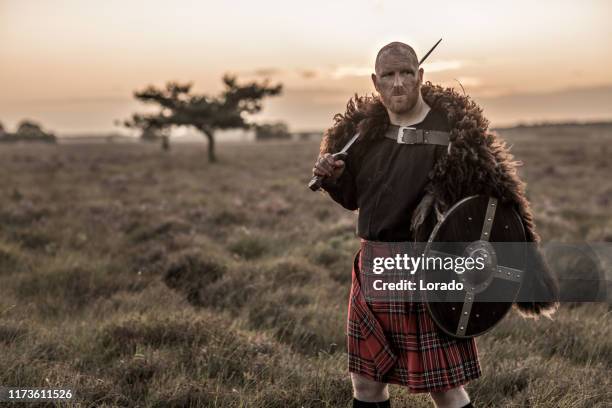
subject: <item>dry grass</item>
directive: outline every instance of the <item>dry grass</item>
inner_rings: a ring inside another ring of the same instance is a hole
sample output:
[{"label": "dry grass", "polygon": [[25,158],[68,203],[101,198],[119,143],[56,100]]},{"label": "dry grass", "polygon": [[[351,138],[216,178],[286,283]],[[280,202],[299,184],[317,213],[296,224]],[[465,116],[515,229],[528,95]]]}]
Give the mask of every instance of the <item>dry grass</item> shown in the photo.
[{"label": "dry grass", "polygon": [[[82,406],[219,407],[348,407],[352,391],[347,377],[344,332],[352,256],[358,247],[354,234],[355,215],[332,204],[323,195],[310,193],[305,186],[317,148],[312,142],[220,146],[220,164],[208,165],[202,146],[177,146],[167,155],[152,146],[115,145],[2,146],[0,184],[0,281],[3,289],[0,301],[0,384],[15,386],[73,387]],[[602,407],[611,405],[612,329],[607,305],[596,304],[560,310],[553,321],[526,321],[513,314],[493,332],[477,340],[484,376],[467,387],[478,406]],[[607,136],[580,133],[580,127],[570,137],[508,132],[508,137],[516,142],[513,152],[527,164],[523,170],[542,236],[548,240],[612,240],[609,201],[612,197]],[[428,407],[432,404],[426,395],[410,395],[398,386],[391,387],[395,406]]]}]

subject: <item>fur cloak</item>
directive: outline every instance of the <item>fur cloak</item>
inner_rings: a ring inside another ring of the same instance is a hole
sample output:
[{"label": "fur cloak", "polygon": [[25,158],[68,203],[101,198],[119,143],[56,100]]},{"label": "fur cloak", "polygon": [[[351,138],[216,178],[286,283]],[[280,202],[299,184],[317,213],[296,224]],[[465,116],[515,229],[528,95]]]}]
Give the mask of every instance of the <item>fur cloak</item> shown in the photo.
[{"label": "fur cloak", "polygon": [[[522,164],[514,160],[505,143],[495,133],[488,131],[489,121],[482,115],[482,109],[467,96],[462,95],[451,88],[446,88],[426,82],[421,88],[423,99],[434,110],[439,110],[447,116],[451,128],[448,152],[440,157],[430,173],[426,192],[438,217],[462,198],[477,194],[494,195],[503,202],[512,202],[522,219],[528,241],[534,243],[533,265],[528,265],[528,271],[521,289],[537,288],[536,292],[551,294],[547,298],[553,300],[544,302],[520,302],[515,304],[523,316],[551,315],[558,306],[559,290],[557,281],[545,261],[539,247],[540,238],[536,230],[530,205],[525,195],[525,184],[518,178],[517,167]],[[356,96],[347,102],[346,113],[334,115],[334,125],[325,132],[320,147],[321,153],[338,152],[354,133],[360,132],[359,143],[383,138],[390,122],[386,109],[378,96]]]}]

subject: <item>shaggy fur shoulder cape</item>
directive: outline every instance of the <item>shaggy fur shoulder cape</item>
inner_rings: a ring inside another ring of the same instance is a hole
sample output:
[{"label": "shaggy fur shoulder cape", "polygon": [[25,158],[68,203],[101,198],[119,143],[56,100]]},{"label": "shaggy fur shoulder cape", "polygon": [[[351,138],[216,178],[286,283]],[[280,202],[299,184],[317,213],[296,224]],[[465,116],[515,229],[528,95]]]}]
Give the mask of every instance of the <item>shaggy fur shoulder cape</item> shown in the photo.
[{"label": "shaggy fur shoulder cape", "polygon": [[[539,249],[540,238],[536,230],[530,205],[525,195],[525,184],[518,178],[517,167],[522,164],[514,160],[503,141],[495,133],[487,131],[489,123],[482,113],[482,109],[467,96],[462,95],[451,88],[445,88],[426,82],[421,88],[423,98],[432,110],[438,110],[445,113],[451,126],[450,145],[447,154],[441,156],[430,173],[426,193],[433,198],[432,208],[440,215],[461,199],[471,195],[479,194],[494,195],[503,202],[513,202],[523,221],[528,241],[536,243],[533,256],[534,264],[529,266],[529,271],[521,289],[535,288],[540,293],[550,293],[549,299],[558,299],[559,293],[558,283],[545,261]],[[334,125],[325,132],[320,147],[321,153],[336,152],[356,133],[360,132],[359,142],[383,138],[390,123],[387,111],[378,96],[355,96],[347,102],[346,113],[334,115]],[[558,301],[544,302],[520,302],[515,305],[523,316],[550,315],[558,308]]]}]

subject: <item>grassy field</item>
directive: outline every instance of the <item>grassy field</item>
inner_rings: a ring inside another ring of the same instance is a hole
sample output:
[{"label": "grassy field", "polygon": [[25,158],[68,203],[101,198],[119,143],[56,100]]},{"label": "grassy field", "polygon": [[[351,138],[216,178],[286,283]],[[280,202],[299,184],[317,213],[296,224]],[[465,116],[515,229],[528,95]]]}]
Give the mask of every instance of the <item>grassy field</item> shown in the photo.
[{"label": "grassy field", "polygon": [[[352,397],[346,366],[344,333],[352,257],[358,246],[354,233],[355,215],[305,187],[318,148],[315,143],[220,144],[218,165],[207,164],[203,145],[176,145],[168,154],[151,145],[114,145],[0,146],[0,352],[0,384],[7,386],[73,388],[80,406],[222,407],[348,407]],[[564,306],[552,320],[526,321],[513,312],[493,332],[477,339],[484,376],[466,387],[480,407],[608,407],[612,405],[612,327],[607,304],[592,304],[571,308]],[[526,164],[522,170],[543,239],[561,241],[612,241],[610,205],[612,199],[611,128],[529,128],[505,132],[516,156]],[[394,385],[391,390],[394,407],[431,407],[429,396],[410,394]]]}]

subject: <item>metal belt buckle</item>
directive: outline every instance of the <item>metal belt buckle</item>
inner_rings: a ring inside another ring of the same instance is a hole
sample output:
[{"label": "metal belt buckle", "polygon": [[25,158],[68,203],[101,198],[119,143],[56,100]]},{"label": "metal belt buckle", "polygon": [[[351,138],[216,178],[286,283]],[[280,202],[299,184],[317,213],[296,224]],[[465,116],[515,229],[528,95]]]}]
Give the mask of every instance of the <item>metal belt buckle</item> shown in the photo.
[{"label": "metal belt buckle", "polygon": [[418,138],[417,129],[414,127],[400,126],[397,137],[397,143],[402,144],[414,144],[419,143]]}]

